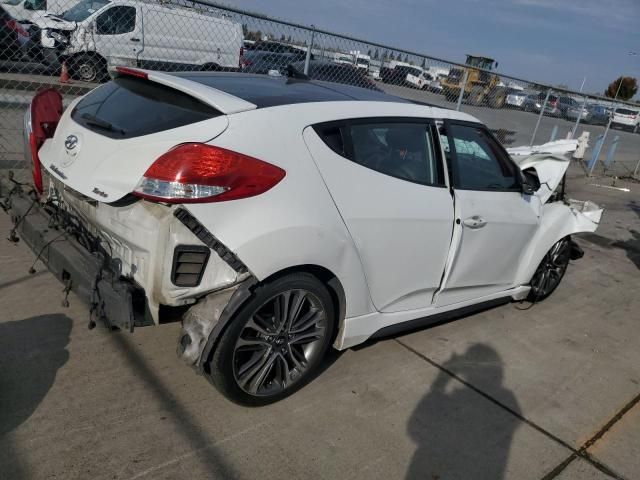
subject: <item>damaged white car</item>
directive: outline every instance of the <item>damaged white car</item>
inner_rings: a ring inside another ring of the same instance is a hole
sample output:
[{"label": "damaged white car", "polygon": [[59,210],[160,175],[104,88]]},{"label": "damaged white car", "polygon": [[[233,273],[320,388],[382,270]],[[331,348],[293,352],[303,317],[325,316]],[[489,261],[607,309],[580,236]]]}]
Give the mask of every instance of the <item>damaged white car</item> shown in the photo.
[{"label": "damaged white car", "polygon": [[593,204],[565,199],[562,180],[569,160],[549,154],[521,157],[520,169],[485,126],[467,114],[412,103],[371,90],[313,81],[294,74],[293,78],[194,72],[173,75],[121,67],[115,79],[72,102],[63,113],[60,95],[51,89],[37,94],[25,121],[36,187],[31,194],[16,192],[11,198],[12,238],[22,237],[49,269],[90,305],[91,321],[125,329],[158,324],[171,312],[186,310],[177,353],[235,402],[254,405],[276,401],[296,391],[313,377],[329,348],[345,349],[370,339],[512,300],[542,300],[558,286],[571,260],[582,255],[571,234],[595,231],[603,211]]}]

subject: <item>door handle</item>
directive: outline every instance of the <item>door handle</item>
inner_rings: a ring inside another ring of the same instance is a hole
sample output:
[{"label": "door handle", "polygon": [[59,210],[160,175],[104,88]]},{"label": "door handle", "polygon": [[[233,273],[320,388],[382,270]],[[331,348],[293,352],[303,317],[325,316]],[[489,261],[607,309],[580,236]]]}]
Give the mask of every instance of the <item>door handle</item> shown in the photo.
[{"label": "door handle", "polygon": [[138,38],[130,38],[130,41],[135,42],[140,42],[140,39]]},{"label": "door handle", "polygon": [[463,221],[464,225],[470,228],[475,229],[481,228],[485,226],[487,223],[482,217],[476,215],[468,218]]}]

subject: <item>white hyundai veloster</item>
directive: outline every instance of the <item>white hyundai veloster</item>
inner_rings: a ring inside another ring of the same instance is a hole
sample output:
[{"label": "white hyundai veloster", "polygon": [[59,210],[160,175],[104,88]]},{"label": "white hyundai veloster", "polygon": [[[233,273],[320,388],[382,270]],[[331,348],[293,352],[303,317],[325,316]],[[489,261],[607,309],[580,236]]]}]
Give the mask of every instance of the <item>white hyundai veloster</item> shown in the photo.
[{"label": "white hyundai veloster", "polygon": [[555,155],[530,155],[516,163],[483,124],[468,114],[408,102],[373,90],[314,81],[297,74],[291,78],[221,73],[164,73],[120,67],[112,80],[73,102],[63,111],[60,93],[50,89],[37,94],[24,121],[35,183],[32,192],[16,193],[11,197],[12,239],[19,234],[56,276],[90,305],[91,327],[100,319],[109,327],[132,330],[183,313],[177,353],[234,401],[254,405],[269,403],[293,393],[313,377],[330,347],[345,349],[370,339],[510,300],[542,300],[560,283],[570,260],[582,254],[569,235],[596,230],[602,211],[592,203],[566,199],[562,180],[569,160]]}]

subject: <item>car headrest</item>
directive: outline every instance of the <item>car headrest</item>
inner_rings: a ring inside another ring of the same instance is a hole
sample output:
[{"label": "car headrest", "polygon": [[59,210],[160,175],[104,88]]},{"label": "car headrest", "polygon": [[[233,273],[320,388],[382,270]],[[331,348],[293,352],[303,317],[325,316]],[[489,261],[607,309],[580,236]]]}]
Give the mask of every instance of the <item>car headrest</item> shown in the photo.
[{"label": "car headrest", "polygon": [[397,150],[405,150],[413,152],[418,152],[423,150],[425,146],[425,139],[426,133],[424,127],[417,126],[411,127],[405,125],[401,128],[391,128],[386,132],[385,139],[388,146]]}]

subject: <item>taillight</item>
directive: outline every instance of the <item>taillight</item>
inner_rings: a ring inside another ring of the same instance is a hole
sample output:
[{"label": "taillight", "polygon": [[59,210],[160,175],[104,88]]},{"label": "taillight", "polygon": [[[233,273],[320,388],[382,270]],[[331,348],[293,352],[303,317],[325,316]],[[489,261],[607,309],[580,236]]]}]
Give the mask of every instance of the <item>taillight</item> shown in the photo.
[{"label": "taillight", "polygon": [[186,203],[215,202],[247,198],[266,192],[283,179],[286,172],[278,167],[258,159],[219,147],[198,143],[187,143],[176,146],[158,158],[148,169],[134,190],[134,195],[152,200],[170,203]]},{"label": "taillight", "polygon": [[51,88],[37,92],[30,105],[29,115],[28,140],[31,153],[32,167],[32,172],[34,187],[38,193],[43,193],[43,188],[40,159],[38,153],[39,149],[47,138],[52,138],[57,126],[62,113],[62,98],[60,94],[57,90]]},{"label": "taillight", "polygon": [[28,37],[29,35],[27,31],[17,22],[13,19],[8,19],[10,20],[5,20],[5,24],[8,29],[14,31],[19,35],[24,37]]}]

